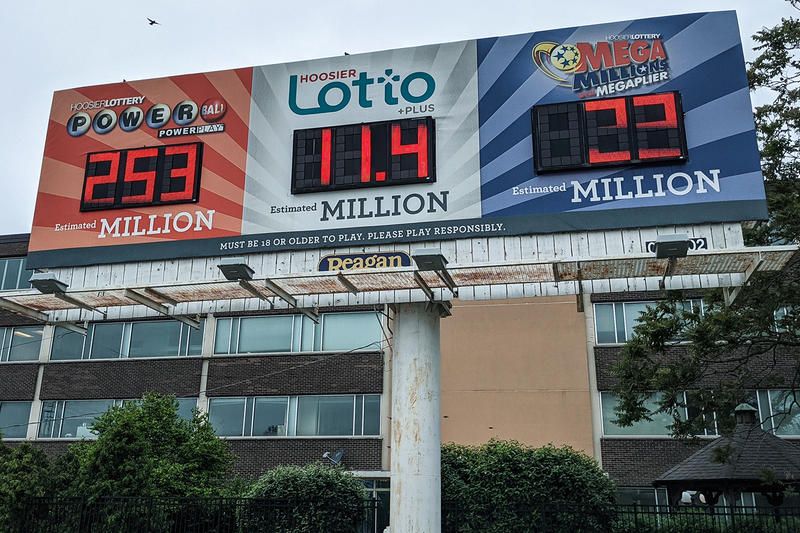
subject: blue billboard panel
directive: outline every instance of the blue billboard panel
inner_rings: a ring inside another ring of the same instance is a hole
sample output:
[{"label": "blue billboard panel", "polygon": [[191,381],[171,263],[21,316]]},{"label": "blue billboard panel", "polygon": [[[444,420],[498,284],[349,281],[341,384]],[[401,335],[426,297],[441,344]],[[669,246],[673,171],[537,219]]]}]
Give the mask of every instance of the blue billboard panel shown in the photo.
[{"label": "blue billboard panel", "polygon": [[715,12],[637,20],[479,40],[477,44],[482,215],[486,217],[524,217],[530,231],[609,228],[754,219],[766,217],[765,197],[741,42],[735,12]]}]

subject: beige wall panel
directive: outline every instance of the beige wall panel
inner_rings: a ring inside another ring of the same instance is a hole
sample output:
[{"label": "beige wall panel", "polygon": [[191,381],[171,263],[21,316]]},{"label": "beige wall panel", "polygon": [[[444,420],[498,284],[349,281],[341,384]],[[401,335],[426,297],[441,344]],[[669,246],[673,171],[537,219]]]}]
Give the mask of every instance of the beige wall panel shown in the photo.
[{"label": "beige wall panel", "polygon": [[451,392],[444,391],[442,395],[442,441],[464,444],[482,444],[493,438],[505,440],[515,440],[537,447],[551,443],[555,445],[569,445],[591,456],[593,452],[591,414],[589,406],[590,398],[588,391],[563,391]]},{"label": "beige wall panel", "polygon": [[484,442],[490,438],[516,439],[532,445],[567,444],[592,453],[592,430],[584,316],[577,311],[575,296],[484,302],[455,302],[452,317],[442,320],[442,440],[473,444]]}]

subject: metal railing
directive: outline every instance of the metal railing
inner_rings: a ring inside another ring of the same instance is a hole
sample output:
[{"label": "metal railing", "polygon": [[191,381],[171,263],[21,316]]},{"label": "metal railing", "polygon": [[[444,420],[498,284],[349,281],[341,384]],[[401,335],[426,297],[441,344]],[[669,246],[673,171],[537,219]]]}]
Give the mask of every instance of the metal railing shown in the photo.
[{"label": "metal railing", "polygon": [[735,506],[731,507],[719,505],[713,508],[702,506],[681,506],[673,508],[666,506],[629,505],[616,507],[616,531],[621,532],[672,532],[687,531],[704,533],[708,532],[743,533],[791,533],[800,531],[800,508],[786,507],[773,508],[767,507]]},{"label": "metal railing", "polygon": [[0,525],[0,530],[12,533],[237,533],[263,532],[290,533],[324,531],[319,524],[326,523],[324,516],[336,515],[335,531],[365,533],[374,533],[379,500],[367,500],[350,508],[338,506],[333,510],[329,504],[312,501],[281,501],[253,498],[129,498],[112,497],[93,500],[83,498],[44,498],[31,498],[25,503],[23,512],[9,518],[9,523],[4,526]]},{"label": "metal railing", "polygon": [[[16,533],[258,533],[382,533],[388,519],[388,502],[370,499],[349,508],[331,508],[331,504],[316,501],[281,501],[251,498],[104,498],[100,499],[45,497],[26,500],[23,511],[7,518],[9,523],[0,524],[0,531]],[[462,507],[458,502],[444,502],[442,509],[442,533],[608,532],[613,533],[779,533],[800,532],[800,508],[718,507],[712,511],[706,507],[681,507],[630,505],[617,505],[593,508],[585,505],[489,506],[479,509]],[[333,514],[336,522],[324,521]]]}]

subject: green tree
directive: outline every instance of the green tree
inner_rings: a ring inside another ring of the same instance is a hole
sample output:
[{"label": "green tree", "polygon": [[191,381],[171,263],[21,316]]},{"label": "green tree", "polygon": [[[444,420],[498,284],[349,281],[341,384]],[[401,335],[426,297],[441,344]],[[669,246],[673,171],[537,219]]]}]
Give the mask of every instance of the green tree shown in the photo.
[{"label": "green tree", "polygon": [[[701,314],[682,305],[679,292],[642,314],[633,338],[623,347],[620,361],[614,370],[619,380],[616,391],[620,399],[617,409],[618,421],[623,426],[649,418],[657,412],[670,414],[673,418],[672,433],[679,438],[699,434],[715,412],[723,434],[732,429],[732,411],[737,403],[753,400],[753,390],[760,388],[800,389],[800,265],[796,262],[780,273],[757,273],[751,278],[733,305],[726,305],[720,291],[709,291],[705,297],[705,312]],[[752,90],[769,102],[755,108],[755,118],[770,216],[769,220],[746,225],[745,238],[750,245],[800,243],[800,51],[800,20],[789,16],[773,27],[761,30],[755,36],[757,57],[749,66],[748,74]],[[646,405],[653,392],[657,395],[657,410],[649,411]],[[786,410],[798,407],[799,396],[788,399]],[[689,341],[676,357],[675,345]],[[682,391],[689,391],[687,407]],[[798,0],[790,0],[792,7],[798,9]],[[683,415],[688,406],[690,415],[687,420]]]},{"label": "green tree", "polygon": [[0,443],[0,528],[11,528],[10,520],[19,518],[27,510],[26,503],[27,498],[44,496],[49,493],[51,472],[49,460],[42,451],[26,442],[12,448]]},{"label": "green tree", "polygon": [[206,416],[197,414],[189,421],[181,419],[178,414],[178,404],[174,397],[148,394],[141,400],[110,409],[96,420],[93,427],[98,439],[71,446],[69,453],[75,457],[63,459],[65,466],[73,471],[74,477],[65,489],[70,493],[95,498],[105,496],[193,496],[215,495],[224,486],[234,459],[225,441],[218,439]]},{"label": "green tree", "polygon": [[445,444],[442,449],[442,493],[444,518],[450,530],[463,532],[504,533],[535,531],[609,531],[612,522],[615,487],[595,460],[568,447],[552,447],[532,448],[514,441],[492,441],[480,446]]},{"label": "green tree", "polygon": [[[765,244],[777,241],[788,242],[797,242],[800,237],[800,146],[800,43],[800,20],[790,17],[782,19],[781,23],[771,28],[765,28],[754,35],[758,57],[749,65],[748,76],[752,90],[767,99],[768,103],[755,107],[755,118],[770,215],[769,221],[759,222],[750,227],[747,236],[752,243]],[[790,4],[796,9],[800,3],[796,0],[789,0]]]},{"label": "green tree", "polygon": [[[305,466],[280,466],[263,474],[244,495],[248,497],[272,500],[273,506],[254,500],[242,513],[239,524],[246,531],[272,531],[286,533],[348,533],[353,532],[364,517],[366,492],[361,482],[350,473],[342,469],[319,464],[310,464]],[[280,506],[276,511],[275,504]]]}]

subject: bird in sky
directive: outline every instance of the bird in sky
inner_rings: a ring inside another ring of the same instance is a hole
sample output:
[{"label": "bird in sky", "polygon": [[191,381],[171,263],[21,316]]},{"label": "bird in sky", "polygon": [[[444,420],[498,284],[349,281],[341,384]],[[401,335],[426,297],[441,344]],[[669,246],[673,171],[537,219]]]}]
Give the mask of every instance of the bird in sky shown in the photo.
[{"label": "bird in sky", "polygon": [[160,25],[160,23],[155,20],[152,19],[148,17],[146,17],[149,23],[149,25]]}]

